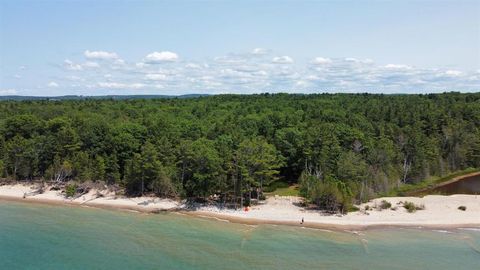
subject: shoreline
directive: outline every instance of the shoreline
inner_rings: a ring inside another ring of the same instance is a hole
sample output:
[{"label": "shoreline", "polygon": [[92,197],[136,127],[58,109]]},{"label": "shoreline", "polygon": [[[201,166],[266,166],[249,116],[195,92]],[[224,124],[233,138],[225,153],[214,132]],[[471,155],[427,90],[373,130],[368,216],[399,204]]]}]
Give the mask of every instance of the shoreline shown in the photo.
[{"label": "shoreline", "polygon": [[[340,231],[377,229],[388,228],[412,228],[441,229],[480,228],[480,196],[474,195],[453,195],[449,196],[433,195],[422,197],[392,197],[378,198],[361,205],[362,208],[368,205],[374,210],[368,211],[351,212],[345,215],[326,215],[318,211],[300,208],[295,204],[300,199],[296,197],[270,197],[263,203],[253,207],[248,212],[243,210],[222,209],[212,206],[202,206],[194,210],[186,208],[181,202],[153,197],[143,197],[133,198],[119,197],[109,194],[105,191],[105,197],[93,197],[94,193],[98,194],[98,190],[93,190],[84,196],[74,199],[66,199],[58,192],[48,191],[44,193],[23,198],[24,190],[33,189],[34,185],[0,185],[0,201],[10,201],[65,206],[83,207],[144,213],[152,214],[166,212],[176,213],[192,217],[210,219],[226,222],[249,225],[273,225],[290,226],[316,229]],[[426,204],[426,210],[420,210],[414,213],[407,213],[400,204],[403,201],[411,201],[417,204]],[[396,209],[376,210],[375,207],[383,200],[388,200]],[[467,205],[467,211],[461,211],[456,208],[461,205]],[[301,218],[305,218],[305,222],[301,224]]]}]

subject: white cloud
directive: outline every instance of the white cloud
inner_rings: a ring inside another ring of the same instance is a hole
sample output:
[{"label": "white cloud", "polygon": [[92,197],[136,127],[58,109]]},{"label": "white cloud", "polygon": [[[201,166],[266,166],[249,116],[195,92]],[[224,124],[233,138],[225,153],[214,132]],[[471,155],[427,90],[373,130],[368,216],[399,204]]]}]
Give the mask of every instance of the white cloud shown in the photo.
[{"label": "white cloud", "polygon": [[176,53],[168,51],[163,51],[161,52],[153,52],[147,55],[144,60],[145,63],[152,63],[152,64],[164,62],[170,62],[178,60],[178,56]]},{"label": "white cloud", "polygon": [[98,85],[98,87],[102,88],[113,89],[135,89],[144,88],[146,85],[142,83],[127,83],[109,82],[99,82]]},{"label": "white cloud", "polygon": [[256,55],[263,55],[267,54],[268,50],[267,50],[263,48],[254,48],[251,53],[251,54]]},{"label": "white cloud", "polygon": [[[280,56],[256,57],[253,53],[262,53],[261,49],[243,53],[232,53],[222,56],[206,59],[201,62],[193,59],[178,61],[178,55],[172,52],[154,52],[139,61],[124,61],[118,58],[113,61],[89,61],[82,63],[76,63],[67,59],[64,64],[66,69],[79,71],[74,74],[82,79],[75,78],[75,86],[78,91],[85,89],[103,89],[113,92],[120,90],[139,90],[143,93],[152,93],[158,88],[171,93],[197,92],[202,93],[249,93],[285,91],[291,91],[308,93],[322,91],[338,92],[347,91],[363,91],[393,93],[420,91],[444,91],[449,89],[479,91],[480,75],[476,69],[470,72],[444,69],[429,69],[400,64],[379,65],[369,59],[357,58],[329,58],[325,56],[295,61],[289,56]],[[71,86],[66,75],[63,82],[56,80],[62,87]],[[93,71],[87,68],[96,66],[96,62],[101,68]],[[168,65],[152,65],[167,61]]]},{"label": "white cloud", "polygon": [[187,68],[193,69],[197,69],[201,68],[201,66],[197,64],[193,63],[188,63],[184,66]]},{"label": "white cloud", "polygon": [[272,60],[273,63],[280,64],[288,64],[293,63],[293,59],[289,56],[277,56],[279,57],[274,57]]},{"label": "white cloud", "polygon": [[15,74],[13,77],[17,79],[23,78],[22,77],[22,76],[18,74]]},{"label": "white cloud", "polygon": [[89,59],[106,60],[110,60],[117,59],[118,57],[118,56],[115,52],[99,51],[91,51],[87,50],[84,52],[84,56]]},{"label": "white cloud", "polygon": [[145,79],[155,81],[159,81],[164,80],[168,77],[164,74],[146,74],[145,77]]},{"label": "white cloud", "polygon": [[65,60],[64,61],[64,67],[68,70],[76,71],[80,71],[84,69],[83,68],[81,65],[75,63],[68,59],[67,59]]},{"label": "white cloud", "polygon": [[99,68],[100,66],[97,62],[87,61],[89,62],[85,62],[82,66],[86,68]]},{"label": "white cloud", "polygon": [[445,73],[445,75],[453,77],[457,77],[462,75],[462,72],[457,70],[447,70]]},{"label": "white cloud", "polygon": [[85,81],[85,79],[79,76],[71,75],[67,76],[66,75],[66,79],[72,81]]},{"label": "white cloud", "polygon": [[20,66],[19,69],[21,70],[25,70],[26,68],[26,66]]},{"label": "white cloud", "polygon": [[220,64],[229,65],[234,64],[238,64],[245,63],[247,60],[243,57],[242,57],[235,55],[231,55],[227,56],[224,56],[216,57],[215,56],[214,61]]},{"label": "white cloud", "polygon": [[356,62],[354,63],[359,62],[359,60],[355,58],[349,57],[348,57],[344,59],[346,62]]},{"label": "white cloud", "polygon": [[405,70],[409,70],[413,68],[412,67],[407,65],[399,64],[388,64],[384,66],[387,69]]},{"label": "white cloud", "polygon": [[57,83],[53,81],[52,81],[48,83],[47,86],[52,88],[56,88],[59,87],[58,83]]},{"label": "white cloud", "polygon": [[317,57],[312,60],[313,65],[314,64],[322,65],[324,64],[328,64],[332,63],[332,61],[330,58],[318,57]]},{"label": "white cloud", "polygon": [[17,94],[17,90],[15,89],[0,89],[0,95],[13,95]]}]

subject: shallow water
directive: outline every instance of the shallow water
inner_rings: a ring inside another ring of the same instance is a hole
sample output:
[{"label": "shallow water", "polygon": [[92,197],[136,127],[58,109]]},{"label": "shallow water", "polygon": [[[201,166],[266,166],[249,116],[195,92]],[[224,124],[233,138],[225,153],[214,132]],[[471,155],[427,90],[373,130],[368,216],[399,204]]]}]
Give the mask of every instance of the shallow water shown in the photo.
[{"label": "shallow water", "polygon": [[478,269],[480,262],[480,229],[451,231],[411,229],[393,229],[371,230],[356,233],[348,232],[334,232],[294,227],[266,225],[252,226],[182,216],[177,214],[145,214],[66,206],[56,206],[0,201],[0,269],[457,269]]},{"label": "shallow water", "polygon": [[465,178],[459,181],[436,188],[432,190],[432,192],[446,195],[459,194],[480,194],[480,176],[475,176],[471,177]]}]

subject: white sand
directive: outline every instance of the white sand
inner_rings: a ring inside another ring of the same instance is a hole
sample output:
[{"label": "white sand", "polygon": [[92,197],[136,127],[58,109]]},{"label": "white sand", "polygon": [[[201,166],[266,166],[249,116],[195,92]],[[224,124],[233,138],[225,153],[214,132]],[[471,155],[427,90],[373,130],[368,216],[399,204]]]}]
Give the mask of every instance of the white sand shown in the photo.
[{"label": "white sand", "polygon": [[[387,209],[383,210],[374,209],[367,211],[352,212],[345,215],[329,215],[313,210],[306,210],[294,204],[300,202],[301,199],[297,197],[276,197],[268,198],[265,204],[252,207],[249,211],[239,210],[241,211],[221,210],[210,207],[199,208],[199,212],[207,213],[215,213],[215,216],[227,218],[229,217],[242,218],[263,221],[278,221],[274,223],[281,223],[283,222],[287,224],[298,223],[304,218],[304,226],[327,225],[354,226],[387,226],[391,225],[400,226],[452,227],[473,226],[480,226],[480,196],[472,195],[454,195],[448,196],[430,195],[422,198],[414,197],[393,197],[379,198],[365,204],[358,206],[363,210],[367,204],[373,208],[383,200],[389,201],[396,210]],[[413,213],[408,213],[401,202],[409,201],[419,205],[424,205],[426,209],[417,211]],[[466,211],[457,210],[459,206],[466,206]]]},{"label": "white sand", "polygon": [[[143,197],[129,198],[121,196],[116,196],[114,193],[107,190],[98,190],[92,189],[86,194],[74,199],[68,199],[59,191],[50,190],[47,186],[44,193],[35,195],[27,195],[37,190],[37,187],[30,185],[14,184],[16,185],[6,185],[0,186],[0,198],[9,199],[21,199],[24,201],[32,201],[52,203],[67,203],[71,204],[93,206],[126,209],[150,212],[155,211],[171,210],[179,207],[180,203],[173,200],[154,197]],[[27,196],[24,200],[23,197],[26,192]],[[98,198],[97,194],[102,194],[102,196]]]},{"label": "white sand", "polygon": [[[216,207],[202,207],[194,211],[187,211],[182,203],[173,200],[150,197],[129,198],[117,196],[113,193],[106,190],[102,191],[92,190],[88,193],[74,200],[67,199],[58,191],[46,191],[42,194],[28,196],[23,200],[24,193],[30,193],[37,189],[33,186],[17,184],[0,186],[0,198],[36,202],[67,203],[71,204],[134,210],[147,212],[184,209],[186,213],[197,216],[204,216],[225,219],[236,222],[253,224],[264,223],[295,225],[309,227],[358,227],[381,226],[416,226],[449,228],[454,227],[480,227],[480,196],[472,195],[453,195],[449,196],[431,195],[422,198],[414,197],[393,197],[379,198],[358,206],[363,210],[367,204],[373,208],[383,200],[389,201],[396,210],[387,209],[353,212],[346,215],[327,215],[315,210],[306,210],[296,204],[300,202],[302,198],[294,197],[271,197],[260,205],[251,207],[249,211],[225,209],[220,209]],[[419,205],[424,205],[426,209],[408,213],[401,202],[409,201]],[[466,206],[466,211],[457,210],[459,206]],[[97,198],[97,192],[104,196]],[[299,223],[304,218],[304,224]]]}]

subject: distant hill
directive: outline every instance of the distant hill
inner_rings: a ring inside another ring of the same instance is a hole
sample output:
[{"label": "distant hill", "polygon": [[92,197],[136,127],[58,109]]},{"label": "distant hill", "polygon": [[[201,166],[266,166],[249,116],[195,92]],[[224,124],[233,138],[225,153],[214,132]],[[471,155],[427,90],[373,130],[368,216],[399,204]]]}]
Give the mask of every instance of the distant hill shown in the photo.
[{"label": "distant hill", "polygon": [[4,96],[0,96],[0,101],[11,100],[21,101],[28,100],[79,100],[94,99],[99,100],[110,99],[119,100],[142,99],[160,99],[177,98],[181,99],[194,98],[205,96],[210,96],[207,94],[187,94],[185,95],[114,95],[92,96],[80,96],[76,95],[54,96],[24,96],[14,95]]}]

